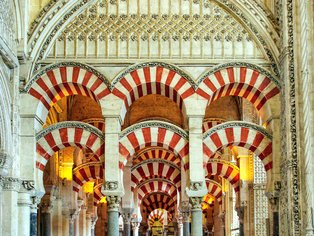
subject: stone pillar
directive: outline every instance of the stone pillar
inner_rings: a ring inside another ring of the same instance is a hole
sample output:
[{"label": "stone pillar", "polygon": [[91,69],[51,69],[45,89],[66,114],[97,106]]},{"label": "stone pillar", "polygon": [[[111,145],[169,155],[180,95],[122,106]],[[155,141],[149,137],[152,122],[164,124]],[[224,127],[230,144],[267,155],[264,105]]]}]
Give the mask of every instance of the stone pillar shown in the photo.
[{"label": "stone pillar", "polygon": [[[41,223],[41,231],[40,235],[43,236],[51,236],[52,234],[51,230],[51,225],[52,223],[51,218],[52,204],[50,200],[50,196],[47,196],[46,199],[43,199],[40,205],[41,215],[41,219],[40,217]],[[45,196],[43,197],[45,198]]]},{"label": "stone pillar", "polygon": [[178,225],[178,231],[177,235],[179,236],[183,236],[183,226],[182,221],[178,221],[177,227]]},{"label": "stone pillar", "polygon": [[133,236],[139,236],[139,230],[140,222],[131,222],[133,234]]},{"label": "stone pillar", "polygon": [[131,212],[127,210],[127,212],[123,212],[122,216],[123,218],[123,224],[124,230],[123,228],[124,234],[124,236],[130,236],[131,234]]},{"label": "stone pillar", "polygon": [[86,236],[91,236],[92,221],[93,219],[91,215],[92,214],[87,214],[86,217]]},{"label": "stone pillar", "polygon": [[74,231],[75,227],[75,218],[71,217],[70,216],[69,223],[69,236],[74,236],[74,233],[75,229]]},{"label": "stone pillar", "polygon": [[299,117],[298,82],[299,78],[295,68],[300,68],[297,62],[297,58],[295,58],[298,40],[294,37],[299,34],[295,27],[297,24],[297,9],[296,4],[300,1],[288,0],[282,0],[278,7],[281,7],[280,13],[281,33],[280,61],[282,87],[281,92],[281,140],[281,155],[276,157],[281,159],[280,168],[281,175],[280,208],[280,235],[301,235],[302,229],[303,215],[301,211],[301,198],[300,187],[301,183],[300,168],[300,145],[298,137],[299,132],[298,127]]},{"label": "stone pillar", "polygon": [[202,206],[201,208],[202,201],[202,197],[192,197],[190,198],[191,208],[192,221],[191,228],[191,235],[194,236],[194,235],[201,236],[203,235],[202,226]]},{"label": "stone pillar", "polygon": [[82,236],[86,236],[86,215],[87,207],[85,206],[81,206],[81,208],[79,216],[79,235]]},{"label": "stone pillar", "polygon": [[186,236],[190,236],[190,213],[184,213],[186,216],[183,217],[183,235]]},{"label": "stone pillar", "polygon": [[[29,236],[31,232],[31,226],[30,228],[31,220],[31,216],[30,205],[32,204],[30,196],[30,194],[25,192],[21,192],[23,193],[19,193],[18,200],[18,224],[15,226],[18,226],[19,233],[17,234],[20,236]],[[33,236],[33,234],[30,235]]]},{"label": "stone pillar", "polygon": [[108,236],[119,236],[119,208],[121,200],[121,198],[117,196],[107,196],[108,214]]},{"label": "stone pillar", "polygon": [[92,217],[91,230],[91,236],[95,236],[95,227],[98,219],[97,215],[96,217]]},{"label": "stone pillar", "polygon": [[69,235],[70,229],[70,220],[71,218],[69,209],[63,209],[62,214],[62,235]]},{"label": "stone pillar", "polygon": [[[2,208],[3,216],[5,216],[6,215],[10,217],[4,217],[0,219],[2,222],[2,235],[8,235],[15,236],[19,235],[18,232],[18,228],[16,222],[19,216],[18,211],[17,203],[18,199],[18,192],[20,188],[20,184],[19,179],[10,177],[3,177],[2,180]],[[29,214],[27,218],[29,219]]]},{"label": "stone pillar", "polygon": [[31,204],[30,211],[30,236],[37,236],[37,227],[38,229],[37,222],[37,214],[38,206],[37,208],[38,204],[37,203],[38,201],[36,197],[31,198],[33,199],[33,203]]},{"label": "stone pillar", "polygon": [[183,235],[186,236],[190,236],[190,209],[189,202],[185,202],[187,201],[181,203],[180,212],[182,217],[183,227]]}]

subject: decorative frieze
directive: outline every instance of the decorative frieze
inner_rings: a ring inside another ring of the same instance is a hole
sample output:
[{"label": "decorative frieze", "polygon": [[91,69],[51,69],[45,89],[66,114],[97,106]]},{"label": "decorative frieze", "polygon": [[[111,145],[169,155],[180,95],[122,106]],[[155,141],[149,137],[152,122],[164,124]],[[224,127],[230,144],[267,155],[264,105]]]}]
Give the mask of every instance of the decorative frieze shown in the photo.
[{"label": "decorative frieze", "polygon": [[20,179],[12,177],[0,177],[2,179],[0,179],[1,181],[0,182],[2,186],[2,190],[5,191],[19,191],[21,187],[21,184]]}]

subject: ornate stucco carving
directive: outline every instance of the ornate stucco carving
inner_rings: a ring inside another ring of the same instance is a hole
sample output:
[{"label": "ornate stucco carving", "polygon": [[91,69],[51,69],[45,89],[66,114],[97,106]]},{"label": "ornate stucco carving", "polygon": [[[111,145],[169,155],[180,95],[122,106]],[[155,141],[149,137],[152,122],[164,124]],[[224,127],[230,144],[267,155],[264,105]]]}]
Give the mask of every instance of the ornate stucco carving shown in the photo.
[{"label": "ornate stucco carving", "polygon": [[[197,7],[200,10],[195,10],[195,5],[200,3],[193,1],[186,1],[181,3],[177,3],[172,9],[177,8],[182,10],[170,11],[163,8],[158,9],[158,5],[154,2],[141,2],[141,4],[148,7],[138,6],[129,6],[129,2],[123,5],[118,1],[109,1],[102,0],[87,9],[70,23],[66,27],[60,34],[51,51],[51,55],[57,56],[76,57],[84,57],[88,54],[103,58],[158,58],[161,56],[164,58],[195,58],[199,59],[216,58],[231,58],[245,54],[247,58],[263,58],[263,56],[252,40],[251,34],[229,14],[214,2],[206,1]],[[255,55],[249,55],[250,50],[246,50],[247,47],[254,47],[256,51]],[[167,0],[163,0],[162,5],[169,5]],[[65,54],[62,48],[68,48]],[[232,50],[222,50],[232,47]],[[138,9],[137,12],[129,8]],[[232,52],[230,55],[226,52]]]},{"label": "ornate stucco carving", "polygon": [[18,178],[8,177],[2,177],[0,182],[2,186],[2,190],[7,191],[19,191],[21,187],[21,184],[19,179]]},{"label": "ornate stucco carving", "polygon": [[202,204],[203,198],[201,197],[191,197],[190,199],[191,207],[192,211],[194,209],[200,209],[202,208]]},{"label": "ornate stucco carving", "polygon": [[114,191],[112,190],[117,190],[118,188],[118,182],[116,181],[106,181],[104,187],[105,190]]},{"label": "ornate stucco carving", "polygon": [[15,15],[14,2],[11,0],[3,0],[1,1],[0,2],[0,37],[9,47],[15,54],[16,52],[16,31],[15,33],[16,27],[16,22]]},{"label": "ornate stucco carving", "polygon": [[120,206],[121,201],[121,197],[117,196],[107,196],[107,202],[109,211],[110,210],[118,210]]}]

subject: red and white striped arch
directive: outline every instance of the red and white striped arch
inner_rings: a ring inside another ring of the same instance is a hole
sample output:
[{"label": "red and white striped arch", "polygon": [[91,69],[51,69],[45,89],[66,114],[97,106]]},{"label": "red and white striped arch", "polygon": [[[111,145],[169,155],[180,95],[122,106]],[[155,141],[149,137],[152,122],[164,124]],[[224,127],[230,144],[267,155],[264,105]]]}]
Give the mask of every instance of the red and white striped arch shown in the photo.
[{"label": "red and white striped arch", "polygon": [[163,181],[160,179],[153,179],[153,177],[150,181],[140,185],[137,192],[138,194],[139,204],[141,204],[142,199],[147,195],[152,193],[156,193],[158,192],[166,194],[173,198],[174,201],[177,202],[177,194],[178,190],[177,190],[176,186],[168,182],[164,181]]},{"label": "red and white striped arch", "polygon": [[[214,202],[217,198],[210,194],[208,194],[204,196],[203,199],[203,203],[207,204],[209,207],[213,207],[214,206]],[[221,202],[218,203],[221,204]]]},{"label": "red and white striped arch", "polygon": [[132,169],[132,176],[131,174],[132,185],[134,188],[140,183],[146,180],[153,178],[163,178],[167,179],[173,183],[177,187],[180,192],[181,188],[181,173],[180,169],[179,169],[174,166],[169,164],[170,163],[154,161],[152,162],[147,162],[139,164],[133,168]]},{"label": "red and white striped arch", "polygon": [[203,122],[202,129],[204,134],[207,130],[208,130],[214,127],[215,126],[216,126],[225,122],[226,122],[225,120],[221,119],[211,118],[213,119],[207,119]]},{"label": "red and white striped arch", "polygon": [[236,193],[239,191],[239,183],[240,175],[239,168],[235,165],[230,162],[219,159],[210,159],[207,164],[206,167],[206,176],[217,175],[229,181],[232,185]]},{"label": "red and white striped arch", "polygon": [[[245,98],[251,102],[256,108],[260,112],[269,100],[276,95],[280,93],[280,86],[277,80],[272,77],[269,73],[262,69],[246,63],[245,65],[221,65],[202,76],[200,80],[201,82],[196,92],[201,96],[209,100],[209,104],[218,99],[225,96],[239,96]],[[264,121],[268,120],[270,114],[265,114]]]},{"label": "red and white striped arch", "polygon": [[173,152],[160,148],[155,147],[141,152],[133,159],[133,165],[136,165],[143,161],[155,159],[161,159],[170,162],[174,164],[178,167],[180,168],[181,164],[181,162],[180,158],[176,156]]},{"label": "red and white striped arch", "polygon": [[188,167],[188,160],[189,148],[187,134],[185,131],[171,124],[163,122],[158,122],[148,121],[146,122],[138,123],[126,129],[120,138],[119,148],[120,150],[120,161],[124,166],[128,159],[143,148],[148,147],[152,147],[157,146],[171,151],[180,158],[183,162],[184,166],[187,171]]},{"label": "red and white striped arch", "polygon": [[237,146],[246,148],[250,150],[262,160],[266,172],[272,168],[272,136],[262,127],[252,123],[246,122],[236,121],[238,122],[227,122],[223,124],[217,126],[211,129],[204,134],[203,144],[204,158],[205,163],[219,150],[231,146]]},{"label": "red and white striped arch", "polygon": [[98,184],[94,186],[94,206],[97,206],[103,197],[105,197],[101,191],[102,186],[103,184],[101,180],[101,183]]},{"label": "red and white striped arch", "polygon": [[37,110],[37,115],[44,123],[51,107],[59,100],[63,97],[73,95],[80,95],[87,96],[97,101],[111,93],[108,87],[109,83],[108,80],[100,73],[91,67],[80,63],[72,62],[68,62],[64,63],[60,63],[48,66],[34,76],[25,87],[26,92],[27,92],[40,101]]},{"label": "red and white striped arch", "polygon": [[157,94],[165,96],[173,100],[181,108],[183,107],[184,99],[195,93],[195,91],[192,85],[193,81],[191,78],[180,69],[174,66],[163,63],[157,63],[147,63],[134,66],[127,69],[119,75],[117,77],[113,82],[114,88],[112,93],[123,100],[125,105],[122,114],[122,118],[128,109],[134,101],[146,95],[153,94]]},{"label": "red and white striped arch", "polygon": [[37,157],[36,166],[39,170],[43,171],[47,162],[52,155],[56,152],[64,148],[72,146],[82,148],[87,148],[91,150],[99,158],[104,152],[104,145],[102,133],[96,128],[85,123],[79,122],[60,122],[47,128],[38,133],[36,137],[37,141],[36,146],[36,150],[39,155]]},{"label": "red and white striped arch", "polygon": [[210,194],[212,196],[216,199],[217,199],[218,203],[221,204],[222,204],[222,189],[221,185],[217,182],[213,180],[207,179],[206,180],[206,185],[208,190],[208,194]]},{"label": "red and white striped arch", "polygon": [[167,223],[170,223],[172,219],[172,215],[168,212],[162,209],[156,209],[150,213],[148,217],[149,226],[152,227],[155,222],[158,221],[162,224],[164,224],[164,220],[165,216],[164,214],[167,214]]},{"label": "red and white striped arch", "polygon": [[169,213],[173,214],[175,213],[175,209],[176,203],[169,195],[165,194],[157,193],[152,193],[154,194],[150,194],[147,196],[142,200],[142,208],[146,210],[146,212],[151,212],[156,209],[164,209],[168,211]]},{"label": "red and white striped arch", "polygon": [[73,190],[77,192],[79,192],[80,188],[84,185],[83,184],[89,181],[103,180],[104,174],[103,176],[103,171],[104,167],[102,163],[98,162],[89,162],[81,165],[80,165],[73,170]]}]

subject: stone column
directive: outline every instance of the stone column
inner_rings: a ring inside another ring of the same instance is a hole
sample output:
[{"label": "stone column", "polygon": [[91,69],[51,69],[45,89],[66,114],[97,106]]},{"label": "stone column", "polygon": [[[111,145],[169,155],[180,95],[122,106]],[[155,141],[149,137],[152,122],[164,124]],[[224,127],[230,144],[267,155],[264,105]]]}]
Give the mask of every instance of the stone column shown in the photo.
[{"label": "stone column", "polygon": [[178,232],[177,235],[179,236],[183,236],[183,227],[182,220],[180,221],[178,221],[178,226],[177,224],[178,228]]},{"label": "stone column", "polygon": [[81,208],[79,216],[79,235],[82,236],[86,236],[86,215],[87,207],[85,206],[81,206]]},{"label": "stone column", "polygon": [[123,218],[124,236],[130,236],[131,234],[131,212],[124,212],[122,215]]},{"label": "stone column", "polygon": [[19,179],[10,177],[2,177],[2,212],[3,216],[7,215],[11,217],[4,217],[0,219],[2,222],[2,235],[6,235],[17,236],[18,234],[18,228],[15,220],[19,218],[17,205],[18,197],[18,192],[20,188],[20,184]]},{"label": "stone column", "polygon": [[119,236],[119,208],[121,200],[121,198],[117,196],[107,196],[108,214],[108,236]]},{"label": "stone column", "polygon": [[52,205],[50,200],[50,196],[47,196],[47,199],[43,199],[40,205],[41,215],[41,236],[50,236],[52,235],[51,230],[51,223],[52,225],[51,217]]},{"label": "stone column", "polygon": [[202,228],[202,206],[201,208],[202,201],[202,197],[192,197],[190,198],[191,208],[192,222],[191,226],[192,230],[191,231],[191,235],[195,236],[193,235],[201,236],[203,235]]},{"label": "stone column", "polygon": [[38,199],[35,197],[31,198],[33,199],[33,203],[31,204],[30,211],[30,236],[37,236],[37,230],[38,226],[37,225],[37,221]]},{"label": "stone column", "polygon": [[190,212],[186,212],[182,214],[183,216],[183,235],[186,236],[190,236]]},{"label": "stone column", "polygon": [[92,217],[91,230],[91,236],[95,236],[95,227],[98,219],[97,215],[96,217]]},{"label": "stone column", "polygon": [[131,222],[133,234],[133,236],[139,236],[139,230],[140,222]]},{"label": "stone column", "polygon": [[62,235],[69,235],[70,229],[70,220],[71,218],[69,209],[63,209],[62,212]]},{"label": "stone column", "polygon": [[301,184],[300,167],[300,145],[298,137],[299,132],[298,127],[299,118],[298,83],[299,78],[295,68],[300,68],[297,64],[297,58],[295,58],[298,40],[294,37],[299,34],[296,29],[297,21],[297,8],[295,4],[300,1],[288,0],[282,0],[279,7],[283,8],[280,11],[281,35],[280,60],[282,88],[281,91],[281,143],[282,151],[280,156],[281,162],[280,164],[281,180],[282,181],[280,195],[280,235],[301,235],[302,229],[303,215],[301,211],[301,197],[300,188]]},{"label": "stone column", "polygon": [[[19,231],[18,235],[21,236],[29,236],[31,232],[31,230],[30,223],[31,223],[30,219],[31,219],[30,205],[32,204],[30,196],[30,194],[25,192],[21,192],[23,193],[19,193],[18,200],[18,223],[16,226],[18,227]],[[30,235],[33,236],[33,234]]]},{"label": "stone column", "polygon": [[186,201],[181,203],[180,211],[181,217],[182,215],[183,229],[183,235],[186,236],[190,236],[190,209],[189,202]]},{"label": "stone column", "polygon": [[93,219],[91,215],[92,214],[87,214],[86,217],[86,236],[91,236],[92,221]]}]

